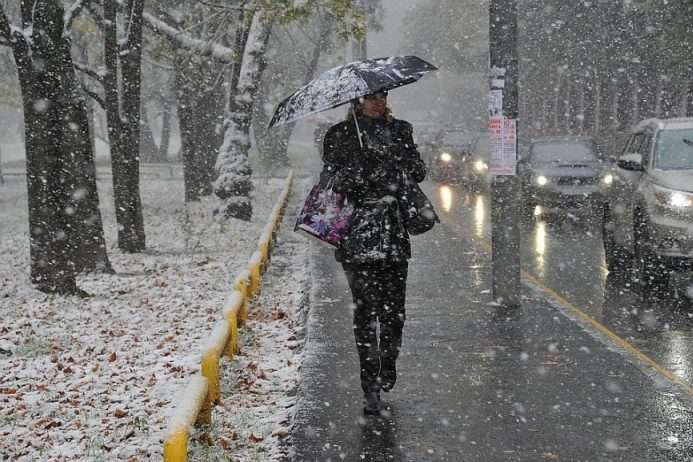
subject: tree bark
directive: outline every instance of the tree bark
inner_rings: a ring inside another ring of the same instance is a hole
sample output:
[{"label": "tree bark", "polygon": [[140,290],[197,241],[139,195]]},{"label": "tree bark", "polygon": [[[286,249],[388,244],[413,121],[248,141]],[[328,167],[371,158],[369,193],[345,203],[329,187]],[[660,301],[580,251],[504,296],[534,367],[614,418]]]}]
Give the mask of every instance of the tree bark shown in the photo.
[{"label": "tree bark", "polygon": [[[140,110],[142,27],[143,0],[131,0],[127,2],[128,21],[127,28],[129,34],[122,50],[117,41],[117,0],[104,0],[104,53],[107,72],[104,80],[107,120],[110,144],[116,217],[118,225],[118,245],[121,250],[128,253],[142,252],[146,247],[142,208],[139,186]],[[121,79],[119,83],[119,66]]]},{"label": "tree bark", "polygon": [[216,167],[219,176],[214,185],[214,192],[223,202],[219,211],[224,217],[248,220],[252,219],[252,207],[250,195],[253,189],[251,180],[252,170],[248,161],[248,154],[250,147],[250,125],[253,106],[263,70],[261,58],[265,53],[272,25],[261,10],[254,15],[244,50],[236,94],[231,103],[230,111],[224,124],[224,141],[221,147]]},{"label": "tree bark", "polygon": [[141,161],[143,162],[156,163],[166,161],[161,159],[159,150],[154,139],[153,132],[149,119],[146,106],[143,103],[141,110],[141,130],[140,143]]},{"label": "tree bark", "polygon": [[3,10],[0,5],[0,35],[10,38],[19,76],[24,110],[30,241],[31,281],[40,290],[48,292],[84,295],[75,282],[77,271],[100,268],[110,269],[103,233],[95,176],[94,155],[89,134],[88,110],[80,92],[72,61],[70,39],[62,33],[64,12],[61,3],[55,0],[43,0],[30,5],[22,1],[22,24],[26,31],[30,25],[33,32],[30,42],[21,32],[12,33]]},{"label": "tree bark", "polygon": [[159,156],[164,161],[168,161],[168,157],[171,133],[171,121],[172,103],[170,93],[170,88],[168,88],[162,100],[162,112],[161,135],[159,146]]},{"label": "tree bark", "polygon": [[221,71],[204,62],[190,62],[196,57],[187,57],[178,60],[175,66],[176,90],[181,140],[181,152],[184,168],[185,202],[197,201],[203,196],[209,196],[213,190],[212,185],[216,175],[214,165],[223,139],[221,128],[224,111],[224,93],[223,80],[217,75]]}]

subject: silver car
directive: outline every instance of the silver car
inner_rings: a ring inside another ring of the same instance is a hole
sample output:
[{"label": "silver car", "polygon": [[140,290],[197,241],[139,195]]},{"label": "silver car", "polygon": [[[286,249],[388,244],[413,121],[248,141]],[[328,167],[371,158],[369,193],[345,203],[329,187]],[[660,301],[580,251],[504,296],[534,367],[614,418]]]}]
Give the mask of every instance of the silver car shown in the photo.
[{"label": "silver car", "polygon": [[603,229],[604,246],[607,264],[610,271],[621,271],[632,268],[644,294],[656,293],[667,286],[671,272],[679,269],[690,270],[693,266],[693,118],[678,118],[674,119],[648,119],[637,125],[630,134],[614,166],[604,171],[601,188],[605,198]]},{"label": "silver car", "polygon": [[598,184],[603,164],[591,138],[575,137],[560,137],[558,138],[539,138],[531,142],[527,156],[518,162],[518,173],[522,184],[523,204],[526,211],[533,212],[536,204],[548,209],[570,210],[583,208],[591,211],[601,204],[600,190]]}]

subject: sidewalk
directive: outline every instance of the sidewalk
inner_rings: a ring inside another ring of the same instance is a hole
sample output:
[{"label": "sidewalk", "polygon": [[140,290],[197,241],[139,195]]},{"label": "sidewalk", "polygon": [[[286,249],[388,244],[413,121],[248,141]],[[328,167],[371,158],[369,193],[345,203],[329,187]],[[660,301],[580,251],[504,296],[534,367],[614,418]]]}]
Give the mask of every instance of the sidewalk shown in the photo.
[{"label": "sidewalk", "polygon": [[328,248],[313,244],[311,270],[313,282],[302,373],[303,383],[293,430],[294,461],[505,461],[691,461],[692,448],[677,443],[677,436],[689,430],[692,418],[690,401],[642,372],[640,368],[573,322],[529,287],[523,286],[523,308],[511,313],[490,305],[490,265],[488,252],[474,244],[470,231],[444,222],[428,234],[414,238],[414,258],[411,262],[403,350],[398,363],[399,378],[395,390],[383,396],[393,409],[390,416],[364,419],[358,376],[358,363],[351,325],[351,300],[343,273]]}]

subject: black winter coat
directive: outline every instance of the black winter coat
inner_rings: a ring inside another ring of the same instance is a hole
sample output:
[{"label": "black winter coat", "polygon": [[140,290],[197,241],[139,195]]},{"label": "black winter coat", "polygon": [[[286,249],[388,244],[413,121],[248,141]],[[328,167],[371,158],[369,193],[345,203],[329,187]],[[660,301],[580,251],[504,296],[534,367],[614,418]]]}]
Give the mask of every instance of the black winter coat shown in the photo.
[{"label": "black winter coat", "polygon": [[[403,174],[408,174],[417,182],[423,181],[426,174],[426,166],[414,144],[412,125],[404,120],[371,119],[366,117],[358,117],[363,145],[361,149],[355,123],[352,119],[334,125],[326,133],[323,146],[323,170],[321,176],[321,182],[331,178],[335,190],[346,194],[347,199],[358,209],[372,207],[374,202],[386,200],[387,196],[398,198],[403,187]],[[405,260],[411,257],[411,251],[408,232],[404,231],[395,236],[390,236],[392,251],[387,260]],[[350,256],[342,249],[338,249],[335,254],[338,261],[349,263]]]}]

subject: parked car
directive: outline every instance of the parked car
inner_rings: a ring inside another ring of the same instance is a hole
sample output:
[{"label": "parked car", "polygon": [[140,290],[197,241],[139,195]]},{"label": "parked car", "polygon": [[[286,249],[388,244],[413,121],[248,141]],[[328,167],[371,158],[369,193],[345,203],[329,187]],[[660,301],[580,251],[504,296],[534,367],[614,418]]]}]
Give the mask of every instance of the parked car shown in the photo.
[{"label": "parked car", "polygon": [[601,188],[605,199],[603,218],[603,237],[607,266],[610,271],[633,269],[644,294],[656,293],[667,287],[671,271],[693,269],[693,118],[676,118],[672,119],[648,119],[637,125],[631,132],[615,164],[604,172]]},{"label": "parked car", "polygon": [[444,130],[438,135],[430,161],[430,178],[435,181],[443,181],[458,182],[462,180],[464,173],[464,167],[465,157],[470,154],[470,150],[474,140],[473,134],[469,132],[458,130]]},{"label": "parked car", "polygon": [[463,172],[462,183],[464,187],[473,192],[483,192],[489,189],[491,181],[491,176],[489,173],[490,145],[488,135],[485,134],[478,137],[473,144],[469,154],[463,160]]},{"label": "parked car", "polygon": [[521,180],[524,210],[528,213],[532,213],[538,204],[548,211],[557,210],[573,210],[577,209],[588,210],[600,209],[602,202],[598,183],[600,178],[603,162],[591,138],[583,137],[546,137],[532,140],[526,157],[518,161],[518,174]]}]

